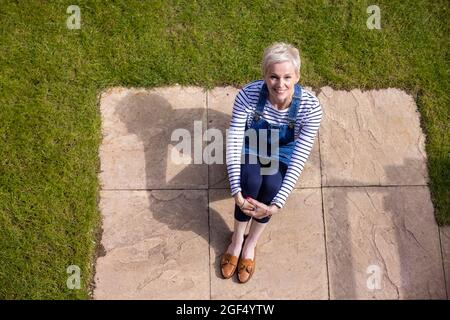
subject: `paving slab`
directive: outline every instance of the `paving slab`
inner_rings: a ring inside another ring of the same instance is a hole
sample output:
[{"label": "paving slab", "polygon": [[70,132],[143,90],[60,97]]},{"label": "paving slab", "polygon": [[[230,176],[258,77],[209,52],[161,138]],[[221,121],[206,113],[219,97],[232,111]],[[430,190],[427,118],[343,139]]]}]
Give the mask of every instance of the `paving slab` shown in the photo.
[{"label": "paving slab", "polygon": [[209,188],[219,188],[217,189],[229,188],[229,184],[226,166],[226,130],[229,128],[231,117],[234,101],[239,89],[230,86],[222,88],[215,88],[208,92],[207,104],[208,106],[208,119],[207,121],[209,130],[216,129],[220,131],[223,138],[223,142],[222,155],[221,159],[224,160],[220,163],[216,163],[208,165],[209,175]]},{"label": "paving slab", "polygon": [[[226,137],[226,129],[229,128],[234,100],[240,89],[229,87],[215,88],[208,92],[208,129],[214,128],[220,130],[223,137]],[[319,139],[317,134],[313,148],[302,172],[299,178],[295,188],[320,187],[321,183],[319,150],[318,139]],[[225,161],[221,164],[213,164],[209,166],[209,188],[228,188],[229,184]],[[222,152],[225,159],[226,151],[224,142]],[[313,92],[311,88],[306,87],[305,89]]]},{"label": "paving slab", "polygon": [[444,227],[440,227],[440,235],[443,258],[444,270],[446,280],[447,298],[448,300],[450,297],[450,226],[446,226]]},{"label": "paving slab", "polygon": [[446,299],[446,294],[437,224],[434,218],[432,205],[428,188],[420,186],[410,187],[332,187],[323,189],[328,261],[330,282],[330,299]]},{"label": "paving slab", "polygon": [[[323,87],[318,97],[324,109],[324,114],[321,125],[320,137],[322,166],[322,186],[391,185],[426,185],[428,180],[425,149],[424,144],[425,139],[420,127],[419,113],[412,97],[401,90],[396,89],[372,90],[364,92],[358,89],[349,91],[334,90],[329,87]],[[386,172],[386,167],[395,167],[396,171]]]},{"label": "paving slab", "polygon": [[213,189],[209,191],[211,235],[211,298],[231,300],[240,299],[262,300],[267,299],[328,299],[328,292],[324,234],[321,195],[320,189],[295,189],[291,194],[288,202],[280,215],[272,218],[257,246],[256,257],[256,270],[251,280],[245,284],[240,284],[235,276],[231,279],[222,279],[220,272],[220,257],[228,246],[232,232],[234,203],[232,199],[225,197],[230,192],[225,189]]},{"label": "paving slab", "polygon": [[[252,280],[246,284],[239,284],[236,279],[222,280],[218,262],[229,241],[233,220],[233,201],[230,196],[225,164],[208,165],[208,146],[212,141],[203,135],[206,129],[218,129],[224,139],[229,124],[233,102],[238,90],[232,87],[216,88],[207,92],[200,88],[175,86],[148,90],[115,88],[103,92],[100,100],[103,140],[100,149],[101,171],[100,209],[103,219],[103,256],[97,258],[94,299],[384,299],[446,299],[449,286],[450,228],[437,228],[427,185],[426,157],[417,109],[411,96],[397,89],[346,92],[323,87],[318,96],[323,108],[324,116],[315,145],[297,184],[280,216],[273,218],[263,235],[257,250],[257,270]],[[190,148],[181,147],[180,141],[190,142]],[[179,133],[189,134],[189,139],[181,140]],[[224,143],[222,150],[224,161],[226,156]]]},{"label": "paving slab", "polygon": [[94,299],[209,299],[209,240],[207,198],[207,190],[159,190],[155,191],[102,191],[100,205],[103,218],[103,233],[101,242],[107,255],[97,258]]},{"label": "paving slab", "polygon": [[[201,138],[197,140],[203,145],[197,146],[200,151],[200,159],[195,159],[194,140],[195,130],[200,131],[200,137],[206,126],[206,94],[201,88],[176,86],[149,90],[137,89],[113,88],[102,93],[100,104],[103,140],[100,150],[101,167],[100,178],[102,189],[142,189],[207,188],[208,167],[201,158],[204,143]],[[177,129],[189,133],[191,138],[191,145],[190,152],[183,153],[177,146],[183,140],[177,136],[172,136]],[[189,160],[184,164],[183,159]]]}]

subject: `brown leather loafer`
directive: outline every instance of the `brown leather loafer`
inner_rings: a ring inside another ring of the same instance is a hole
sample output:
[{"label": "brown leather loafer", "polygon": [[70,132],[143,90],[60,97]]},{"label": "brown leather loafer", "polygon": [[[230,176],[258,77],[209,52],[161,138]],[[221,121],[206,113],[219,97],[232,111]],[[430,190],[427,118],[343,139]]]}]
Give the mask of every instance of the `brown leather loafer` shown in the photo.
[{"label": "brown leather loafer", "polygon": [[238,279],[240,283],[245,283],[249,281],[253,274],[255,270],[256,247],[255,249],[255,254],[253,260],[251,259],[239,259],[238,266]]},{"label": "brown leather loafer", "polygon": [[231,278],[234,274],[235,273],[238,262],[238,257],[232,255],[228,253],[226,253],[222,256],[220,264],[222,276],[226,279],[227,279]]}]

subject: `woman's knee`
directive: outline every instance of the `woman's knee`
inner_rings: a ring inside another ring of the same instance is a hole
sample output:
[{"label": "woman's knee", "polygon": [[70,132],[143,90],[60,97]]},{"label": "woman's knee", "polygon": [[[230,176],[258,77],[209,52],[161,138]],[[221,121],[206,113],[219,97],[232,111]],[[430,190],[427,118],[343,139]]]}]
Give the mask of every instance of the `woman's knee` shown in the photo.
[{"label": "woman's knee", "polygon": [[244,195],[257,194],[261,186],[263,178],[260,173],[259,166],[255,165],[243,165],[241,169],[241,185],[242,191]]},{"label": "woman's knee", "polygon": [[282,180],[276,179],[264,179],[262,183],[260,189],[259,197],[261,202],[269,202],[276,196],[280,189],[282,184]]},{"label": "woman's knee", "polygon": [[254,218],[253,219],[260,223],[268,223],[271,217],[269,216],[265,217],[260,219]]},{"label": "woman's knee", "polygon": [[242,181],[241,183],[242,191],[244,195],[249,195],[253,194],[254,195],[258,194],[259,191],[261,186],[261,182],[256,176],[254,179],[250,178],[245,181]]},{"label": "woman's knee", "polygon": [[251,218],[251,217],[243,213],[237,205],[235,205],[235,210],[234,215],[235,219],[241,222],[245,222],[250,220]]}]

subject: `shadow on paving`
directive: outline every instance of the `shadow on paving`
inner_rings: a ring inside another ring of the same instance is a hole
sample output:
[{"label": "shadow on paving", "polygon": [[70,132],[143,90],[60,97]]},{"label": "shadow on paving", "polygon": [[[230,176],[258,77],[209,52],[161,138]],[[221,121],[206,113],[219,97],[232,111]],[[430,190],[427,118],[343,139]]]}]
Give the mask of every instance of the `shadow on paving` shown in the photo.
[{"label": "shadow on paving", "polygon": [[[184,199],[187,205],[180,207],[175,201],[167,201],[151,194],[156,190],[174,190],[193,180],[192,175],[198,173],[198,168],[203,167],[208,171],[207,164],[188,164],[185,169],[169,179],[166,175],[169,156],[167,150],[170,143],[173,147],[181,141],[171,141],[172,132],[177,129],[184,128],[191,132],[191,145],[194,149],[194,121],[200,121],[204,118],[203,125],[207,125],[206,109],[176,109],[165,99],[157,94],[150,93],[143,95],[128,94],[120,102],[116,111],[121,121],[126,125],[128,132],[137,135],[144,145],[146,168],[145,166],[146,181],[161,181],[161,188],[149,188],[149,197],[148,201],[153,218],[166,225],[172,230],[185,231],[192,231],[200,236],[213,247],[217,257],[215,265],[216,276],[220,277],[219,259],[231,236],[232,232],[226,223],[214,209],[208,208],[210,217],[214,215],[217,229],[225,235],[221,245],[209,240],[209,232],[205,233],[202,225],[195,223],[195,218],[199,213],[192,210],[196,207],[189,204],[189,199]],[[209,109],[209,118],[220,119],[221,123],[229,123],[230,119],[229,115]],[[196,187],[181,187],[184,190],[204,189],[207,195],[209,187],[206,174],[204,183],[202,182]],[[227,179],[226,164],[213,164],[215,172],[222,170],[221,179]],[[157,153],[159,160],[157,166],[147,166],[153,162]],[[234,207],[229,207],[230,214],[234,214]],[[225,158],[225,143],[222,149],[222,153]],[[228,191],[226,199],[231,198]],[[185,127],[187,122],[192,127]],[[161,144],[161,140],[167,144]]]},{"label": "shadow on paving", "polygon": [[[370,298],[410,298],[443,297],[438,288],[444,279],[436,279],[436,270],[427,270],[427,263],[437,263],[437,261],[423,261],[436,256],[428,254],[433,248],[434,243],[421,244],[427,236],[418,227],[414,233],[410,228],[416,221],[408,216],[408,212],[415,210],[414,205],[421,205],[419,198],[411,203],[402,202],[402,196],[407,196],[406,189],[398,190],[409,186],[378,187],[365,187],[357,181],[333,180],[327,182],[334,187],[324,187],[325,200],[332,204],[329,213],[325,207],[325,213],[330,283],[330,298],[354,299],[361,296],[361,290],[365,289],[367,275],[366,268],[371,264],[378,266],[382,273],[383,289],[390,292],[362,294]],[[222,244],[210,241],[210,236],[200,224],[194,222],[198,214],[186,199],[186,206],[181,206],[172,201],[165,201],[152,196],[152,190],[172,190],[198,178],[193,176],[197,168],[203,168],[207,164],[192,164],[168,179],[167,175],[168,145],[176,146],[180,141],[171,142],[171,136],[174,129],[184,128],[191,132],[191,145],[194,149],[194,121],[202,121],[204,127],[209,119],[219,119],[218,123],[229,123],[230,115],[209,109],[176,109],[166,100],[159,95],[150,93],[138,96],[128,94],[120,103],[116,111],[129,132],[137,135],[144,145],[146,181],[161,181],[161,188],[148,188],[150,209],[155,219],[168,226],[171,230],[192,231],[205,239],[216,253],[215,270],[216,276],[220,278],[219,260],[228,243],[231,231],[227,224],[214,209],[209,208],[209,220],[213,215],[217,221],[217,229],[223,236]],[[413,159],[408,159],[403,166],[386,167],[385,175],[396,177],[409,174],[408,168],[417,167]],[[358,208],[359,203],[355,203],[353,193],[367,193],[367,199],[371,204],[373,212],[366,215],[364,208]],[[352,216],[356,210],[360,215],[358,219],[367,221],[368,229],[352,232],[351,223],[355,222]],[[180,187],[186,190],[202,189],[207,193],[210,187],[207,173],[197,187]],[[361,252],[352,252],[356,249],[366,250],[366,246],[370,247],[359,265],[354,264]],[[226,165],[211,165],[215,172],[221,171],[220,177],[226,177]],[[372,196],[377,197],[382,196],[382,206],[372,203]],[[411,294],[398,292],[403,289],[412,290]],[[234,208],[230,206],[228,214],[232,215]],[[147,165],[155,162],[155,157],[159,159],[156,165]],[[229,193],[225,193],[224,199],[230,198]],[[427,224],[431,217],[425,217]],[[422,219],[419,215],[413,219]]]},{"label": "shadow on paving", "polygon": [[[389,182],[382,186],[363,186],[361,182],[336,179],[328,180],[330,187],[323,190],[333,190],[327,193],[328,205],[324,204],[326,227],[331,299],[441,299],[446,297],[439,245],[438,230],[433,213],[433,209],[427,186],[389,186]],[[384,166],[387,181],[398,181],[398,176],[411,175],[411,168],[419,167],[419,159],[406,159],[403,166]],[[378,275],[380,282],[376,283]]]}]

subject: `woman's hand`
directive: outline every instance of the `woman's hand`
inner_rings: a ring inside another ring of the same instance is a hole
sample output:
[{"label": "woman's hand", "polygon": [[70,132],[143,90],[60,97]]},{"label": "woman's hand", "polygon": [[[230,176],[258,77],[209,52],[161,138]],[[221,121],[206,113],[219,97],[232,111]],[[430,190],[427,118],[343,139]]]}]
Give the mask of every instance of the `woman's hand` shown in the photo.
[{"label": "woman's hand", "polygon": [[253,211],[255,208],[255,206],[248,201],[249,197],[248,199],[244,199],[241,192],[238,192],[234,197],[236,205],[244,212],[244,210],[246,210]]},{"label": "woman's hand", "polygon": [[271,216],[278,213],[280,209],[275,205],[273,204],[269,205],[269,206],[256,200],[251,198],[247,198],[246,201],[254,207],[254,210],[249,210],[244,207],[242,210],[246,215],[259,219],[269,216]]}]

